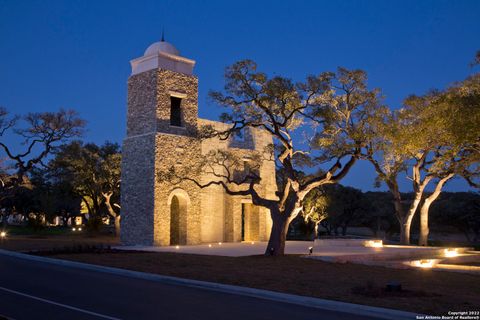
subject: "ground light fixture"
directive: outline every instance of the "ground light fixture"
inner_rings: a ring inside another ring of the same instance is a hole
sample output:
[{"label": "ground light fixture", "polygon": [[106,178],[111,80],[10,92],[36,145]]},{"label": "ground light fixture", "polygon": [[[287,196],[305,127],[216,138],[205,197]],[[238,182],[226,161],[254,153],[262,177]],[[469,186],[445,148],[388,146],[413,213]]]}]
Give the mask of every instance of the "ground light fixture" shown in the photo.
[{"label": "ground light fixture", "polygon": [[212,246],[213,245],[209,244],[208,247],[211,248]]},{"label": "ground light fixture", "polygon": [[72,231],[75,232],[76,230],[75,226],[74,228],[73,226]]},{"label": "ground light fixture", "polygon": [[369,241],[365,241],[364,244],[365,247],[382,248],[383,246],[383,241],[381,240],[367,240]]},{"label": "ground light fixture", "polygon": [[218,245],[222,245],[222,242],[218,242]]},{"label": "ground light fixture", "polygon": [[313,247],[311,246],[308,248],[309,251],[310,256],[313,252]]},{"label": "ground light fixture", "polygon": [[179,249],[180,248],[178,244],[177,246],[176,244],[175,249]]},{"label": "ground light fixture", "polygon": [[433,267],[435,263],[435,259],[422,259],[420,260],[412,261],[412,265],[416,267],[418,267],[428,269]]},{"label": "ground light fixture", "polygon": [[457,257],[459,255],[458,250],[457,248],[448,248],[444,250],[444,256],[448,258],[453,257]]},{"label": "ground light fixture", "polygon": [[0,232],[0,238],[4,239],[5,237],[6,239],[7,233],[5,231],[1,231],[3,232]]},{"label": "ground light fixture", "polygon": [[80,227],[79,226],[78,231],[82,231],[82,228]]}]

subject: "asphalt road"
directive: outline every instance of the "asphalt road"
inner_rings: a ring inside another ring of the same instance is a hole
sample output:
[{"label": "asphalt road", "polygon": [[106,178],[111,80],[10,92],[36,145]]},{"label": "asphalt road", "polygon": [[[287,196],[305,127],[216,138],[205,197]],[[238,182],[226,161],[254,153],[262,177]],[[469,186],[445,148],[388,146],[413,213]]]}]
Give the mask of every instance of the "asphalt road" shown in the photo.
[{"label": "asphalt road", "polygon": [[221,320],[280,319],[326,319],[330,320],[351,319],[362,320],[370,318],[343,313],[311,308],[256,298],[207,290],[167,284],[93,271],[19,259],[0,255],[0,315],[19,320],[24,319],[143,319]]}]

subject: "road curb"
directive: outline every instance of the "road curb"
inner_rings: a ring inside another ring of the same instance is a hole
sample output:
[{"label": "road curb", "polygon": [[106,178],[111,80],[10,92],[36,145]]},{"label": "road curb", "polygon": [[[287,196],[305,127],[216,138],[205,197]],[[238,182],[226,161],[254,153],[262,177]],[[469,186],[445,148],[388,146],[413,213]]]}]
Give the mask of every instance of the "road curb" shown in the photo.
[{"label": "road curb", "polygon": [[117,268],[101,266],[78,262],[37,256],[21,253],[0,249],[0,254],[17,258],[34,261],[95,271],[163,283],[217,291],[233,294],[248,296],[309,307],[358,315],[382,319],[395,320],[408,320],[415,319],[418,314],[391,309],[356,304],[323,299],[282,293],[259,289],[209,282],[148,273]]}]

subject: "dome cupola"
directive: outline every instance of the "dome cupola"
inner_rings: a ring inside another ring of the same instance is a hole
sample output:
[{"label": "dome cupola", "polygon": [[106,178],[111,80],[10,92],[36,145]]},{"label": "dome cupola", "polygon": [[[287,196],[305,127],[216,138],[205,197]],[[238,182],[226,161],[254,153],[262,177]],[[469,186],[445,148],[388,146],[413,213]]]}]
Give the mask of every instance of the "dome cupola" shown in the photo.
[{"label": "dome cupola", "polygon": [[170,43],[165,41],[163,34],[161,40],[150,45],[145,51],[143,56],[132,60],[131,59],[132,75],[147,71],[153,69],[164,69],[186,74],[192,74],[195,61],[181,56],[179,51]]},{"label": "dome cupola", "polygon": [[173,55],[178,56],[180,55],[179,51],[171,44],[168,42],[164,41],[163,37],[162,36],[162,40],[158,42],[156,42],[150,45],[146,50],[144,54],[144,56],[149,56],[161,52]]}]

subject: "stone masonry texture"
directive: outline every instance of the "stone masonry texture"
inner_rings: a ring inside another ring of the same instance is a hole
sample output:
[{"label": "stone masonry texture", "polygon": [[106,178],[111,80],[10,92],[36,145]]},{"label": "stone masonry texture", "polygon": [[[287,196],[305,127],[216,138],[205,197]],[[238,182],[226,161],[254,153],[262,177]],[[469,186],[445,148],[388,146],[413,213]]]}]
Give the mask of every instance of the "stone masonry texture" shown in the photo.
[{"label": "stone masonry texture", "polygon": [[[198,139],[198,128],[208,125],[220,130],[228,129],[227,124],[198,118],[198,79],[194,76],[161,69],[155,69],[131,76],[128,81],[127,116],[127,135],[123,144],[121,195],[122,207],[121,234],[121,243],[127,245],[172,245],[170,234],[172,211],[172,200],[175,196],[176,211],[181,217],[173,220],[180,233],[179,244],[195,244],[222,241],[242,241],[242,226],[245,241],[267,240],[271,227],[271,218],[267,209],[254,206],[248,196],[228,196],[221,186],[213,186],[202,189],[190,181],[182,181],[176,184],[158,178],[158,173],[167,171],[172,168],[182,170],[189,173],[189,177],[203,183],[210,181],[213,176],[193,170],[205,155],[212,150],[227,149],[248,161],[254,155],[262,154],[267,146],[273,142],[271,136],[259,129],[251,129],[246,132],[242,141],[232,139],[224,140],[214,139],[202,140]],[[270,198],[275,198],[275,169],[273,161],[262,161],[259,171],[263,181],[256,188],[261,195]],[[182,127],[170,126],[170,96],[182,98],[181,107]]]}]

